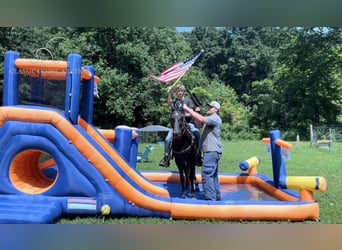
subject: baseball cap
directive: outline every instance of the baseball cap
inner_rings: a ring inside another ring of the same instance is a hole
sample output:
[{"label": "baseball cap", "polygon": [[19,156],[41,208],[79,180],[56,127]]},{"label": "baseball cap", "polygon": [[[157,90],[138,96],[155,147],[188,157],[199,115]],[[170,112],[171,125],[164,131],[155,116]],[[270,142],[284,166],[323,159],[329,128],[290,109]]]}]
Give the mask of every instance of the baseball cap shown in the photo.
[{"label": "baseball cap", "polygon": [[218,102],[214,101],[211,102],[207,105],[213,107],[214,107],[219,110],[220,108],[220,104]]}]

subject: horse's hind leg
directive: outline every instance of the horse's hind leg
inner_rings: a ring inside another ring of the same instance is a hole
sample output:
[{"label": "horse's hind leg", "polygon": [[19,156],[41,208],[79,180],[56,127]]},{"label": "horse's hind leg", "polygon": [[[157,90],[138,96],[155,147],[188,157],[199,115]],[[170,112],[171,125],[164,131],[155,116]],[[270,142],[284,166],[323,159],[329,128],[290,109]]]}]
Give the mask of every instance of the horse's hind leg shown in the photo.
[{"label": "horse's hind leg", "polygon": [[192,187],[194,187],[192,183],[191,197],[192,198],[196,198],[195,189]]},{"label": "horse's hind leg", "polygon": [[186,185],[184,180],[184,176],[182,182],[181,180],[182,191],[181,198],[185,198],[186,196]]},{"label": "horse's hind leg", "polygon": [[186,189],[187,191],[184,177],[183,173],[181,176],[181,183],[182,191],[181,198],[185,198],[186,196]]},{"label": "horse's hind leg", "polygon": [[191,183],[191,198],[196,198],[195,189],[194,188],[194,184],[192,180]]},{"label": "horse's hind leg", "polygon": [[199,183],[196,177],[196,176],[195,174],[194,178],[195,192],[199,192],[200,191],[199,187]]},{"label": "horse's hind leg", "polygon": [[185,199],[186,197],[186,191],[184,189],[182,192],[181,198]]}]

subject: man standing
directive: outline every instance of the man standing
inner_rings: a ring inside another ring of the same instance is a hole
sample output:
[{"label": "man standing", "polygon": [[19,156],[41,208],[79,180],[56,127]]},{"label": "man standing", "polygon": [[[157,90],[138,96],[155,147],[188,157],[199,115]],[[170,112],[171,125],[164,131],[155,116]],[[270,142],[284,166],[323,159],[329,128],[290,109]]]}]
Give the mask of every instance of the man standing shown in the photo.
[{"label": "man standing", "polygon": [[203,116],[193,110],[185,104],[183,104],[183,109],[189,112],[192,117],[200,122],[204,125],[200,141],[200,149],[203,154],[203,164],[201,176],[202,176],[202,182],[205,200],[221,200],[221,196],[218,177],[218,163],[222,155],[223,151],[223,146],[221,142],[221,138],[222,120],[218,114],[220,109],[220,105],[217,101],[212,101],[209,105],[208,103],[209,108],[207,112],[207,116]]}]

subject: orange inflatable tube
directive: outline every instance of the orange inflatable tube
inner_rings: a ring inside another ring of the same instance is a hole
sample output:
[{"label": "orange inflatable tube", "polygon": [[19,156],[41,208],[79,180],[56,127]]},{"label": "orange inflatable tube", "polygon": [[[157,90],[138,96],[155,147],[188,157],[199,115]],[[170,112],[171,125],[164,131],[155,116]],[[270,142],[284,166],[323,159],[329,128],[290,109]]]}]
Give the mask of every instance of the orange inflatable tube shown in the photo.
[{"label": "orange inflatable tube", "polygon": [[275,143],[279,146],[286,149],[290,150],[292,147],[293,146],[289,143],[285,141],[280,139],[276,139]]},{"label": "orange inflatable tube", "polygon": [[[289,150],[290,149],[292,148],[292,145],[289,143],[285,141],[280,139],[276,139],[275,143],[279,146]],[[262,142],[265,144],[270,144],[270,138],[264,138],[263,137]]]},{"label": "orange inflatable tube", "polygon": [[[108,140],[113,143],[115,139],[115,131],[111,129],[98,129],[103,136]],[[79,120],[79,123],[85,124],[86,123],[83,119],[83,121]]]},{"label": "orange inflatable tube", "polygon": [[[20,58],[15,61],[16,68],[17,67],[20,73],[34,77],[42,77],[43,79],[62,80],[66,79],[67,61],[50,60],[30,59],[26,59]],[[81,68],[81,76],[82,80],[87,80],[91,79],[92,75],[87,69]],[[100,80],[99,76],[94,76],[95,83],[99,82]]]}]

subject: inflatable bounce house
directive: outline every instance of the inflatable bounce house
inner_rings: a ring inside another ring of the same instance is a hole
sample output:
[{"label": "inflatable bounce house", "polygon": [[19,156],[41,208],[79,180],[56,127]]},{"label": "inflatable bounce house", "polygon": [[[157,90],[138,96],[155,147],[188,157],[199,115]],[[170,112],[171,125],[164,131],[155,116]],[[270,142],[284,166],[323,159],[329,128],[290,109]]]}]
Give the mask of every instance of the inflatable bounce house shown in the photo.
[{"label": "inflatable bounce house", "polygon": [[[222,201],[207,201],[201,199],[201,192],[198,193],[198,199],[181,198],[178,172],[166,171],[137,171],[136,164],[139,140],[139,129],[121,125],[111,130],[100,130],[92,125],[94,86],[99,79],[94,73],[94,66],[82,66],[82,57],[77,54],[70,54],[66,61],[28,59],[20,58],[20,54],[14,51],[7,51],[5,55],[3,97],[3,105],[0,110],[0,223],[54,223],[63,216],[78,215],[93,216],[104,215],[114,217],[130,216],[143,217],[157,217],[173,219],[254,220],[287,220],[294,221],[319,219],[319,205],[314,198],[314,192],[325,192],[326,184],[324,177],[287,177],[285,164],[281,150],[291,145],[281,140],[279,130],[271,131],[268,140],[271,149],[273,169],[273,178],[258,174],[257,170],[260,160],[257,156],[240,162],[241,171],[234,173],[220,173],[219,177],[222,193]],[[197,178],[201,183],[201,177],[197,173]]]}]

